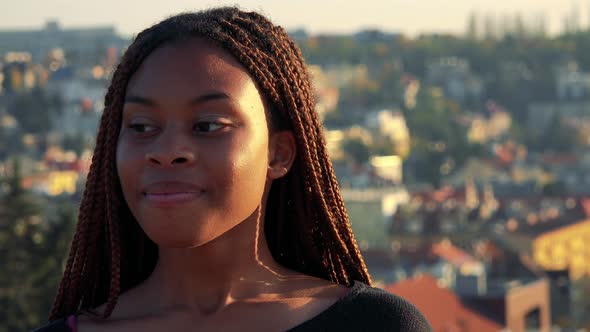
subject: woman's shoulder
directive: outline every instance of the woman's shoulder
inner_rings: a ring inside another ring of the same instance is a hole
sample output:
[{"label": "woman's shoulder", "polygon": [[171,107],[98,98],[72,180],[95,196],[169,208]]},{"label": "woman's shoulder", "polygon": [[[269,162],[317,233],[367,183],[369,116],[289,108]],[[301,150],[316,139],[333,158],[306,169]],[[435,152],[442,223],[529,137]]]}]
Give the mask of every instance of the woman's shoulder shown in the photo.
[{"label": "woman's shoulder", "polygon": [[433,331],[428,322],[419,310],[407,300],[378,288],[371,287],[361,282],[356,281],[345,296],[321,314],[291,330],[295,332],[318,330],[357,331],[363,330],[380,331]]}]

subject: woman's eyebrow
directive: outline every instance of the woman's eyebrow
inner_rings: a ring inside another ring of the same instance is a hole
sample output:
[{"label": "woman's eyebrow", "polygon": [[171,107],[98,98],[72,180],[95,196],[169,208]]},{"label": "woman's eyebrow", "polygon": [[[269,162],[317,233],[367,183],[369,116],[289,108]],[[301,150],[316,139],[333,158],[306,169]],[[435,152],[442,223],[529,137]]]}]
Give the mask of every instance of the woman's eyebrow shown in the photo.
[{"label": "woman's eyebrow", "polygon": [[226,93],[222,92],[212,92],[200,96],[195,98],[191,100],[190,104],[197,104],[202,103],[207,101],[223,99],[231,99]]},{"label": "woman's eyebrow", "polygon": [[124,103],[134,103],[141,104],[147,106],[155,106],[156,104],[155,102],[148,98],[143,97],[139,96],[127,95],[126,97],[125,95]]},{"label": "woman's eyebrow", "polygon": [[[212,92],[193,98],[188,104],[194,105],[213,100],[231,99],[226,93],[222,92]],[[157,106],[157,103],[151,99],[145,97],[133,95],[125,96],[124,103],[136,103],[152,107]]]}]

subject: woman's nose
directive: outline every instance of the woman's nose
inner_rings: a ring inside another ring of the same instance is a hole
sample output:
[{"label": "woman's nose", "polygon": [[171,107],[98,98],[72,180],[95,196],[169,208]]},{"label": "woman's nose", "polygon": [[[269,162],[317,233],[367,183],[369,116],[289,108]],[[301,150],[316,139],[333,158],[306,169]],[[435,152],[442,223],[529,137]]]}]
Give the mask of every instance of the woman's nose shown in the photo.
[{"label": "woman's nose", "polygon": [[189,165],[194,163],[196,160],[196,153],[194,148],[188,138],[184,138],[179,134],[168,134],[170,135],[163,134],[160,138],[153,143],[155,143],[145,156],[146,160],[149,164],[161,166]]}]

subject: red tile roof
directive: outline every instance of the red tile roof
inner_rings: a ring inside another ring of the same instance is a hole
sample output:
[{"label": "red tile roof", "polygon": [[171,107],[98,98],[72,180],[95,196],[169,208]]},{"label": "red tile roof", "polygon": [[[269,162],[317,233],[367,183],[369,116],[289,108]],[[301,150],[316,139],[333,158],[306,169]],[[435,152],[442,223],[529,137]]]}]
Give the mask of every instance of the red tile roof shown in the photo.
[{"label": "red tile roof", "polygon": [[432,246],[431,252],[436,256],[448,262],[457,267],[460,267],[465,264],[473,264],[477,262],[473,257],[461,249],[456,247],[448,241],[442,241],[442,242],[434,244]]},{"label": "red tile roof", "polygon": [[389,292],[402,297],[412,303],[422,312],[433,328],[434,332],[441,331],[452,331],[456,332],[469,331],[487,332],[488,331],[500,331],[503,327],[499,324],[479,314],[465,306],[461,301],[459,297],[450,290],[439,287],[433,277],[426,275],[384,286],[384,289]]}]

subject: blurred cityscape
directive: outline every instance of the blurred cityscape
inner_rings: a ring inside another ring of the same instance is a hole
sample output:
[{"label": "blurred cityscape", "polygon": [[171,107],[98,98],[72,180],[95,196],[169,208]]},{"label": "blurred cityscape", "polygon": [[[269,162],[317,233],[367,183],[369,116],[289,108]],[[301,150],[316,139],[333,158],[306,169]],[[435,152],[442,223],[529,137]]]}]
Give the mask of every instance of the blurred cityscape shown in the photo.
[{"label": "blurred cityscape", "polygon": [[[325,136],[354,230],[376,285],[414,302],[437,331],[590,331],[590,110],[590,24],[582,24],[574,12],[564,20],[562,33],[549,37],[543,17],[518,14],[498,16],[475,13],[466,19],[464,35],[429,34],[411,38],[398,34],[366,29],[351,35],[311,35],[300,29],[290,33],[301,47],[313,77],[319,112],[326,129]],[[57,21],[51,21],[38,29],[0,31],[0,271],[0,331],[28,330],[46,321],[72,234],[108,80],[130,39],[119,35],[112,26],[64,29]]]}]

